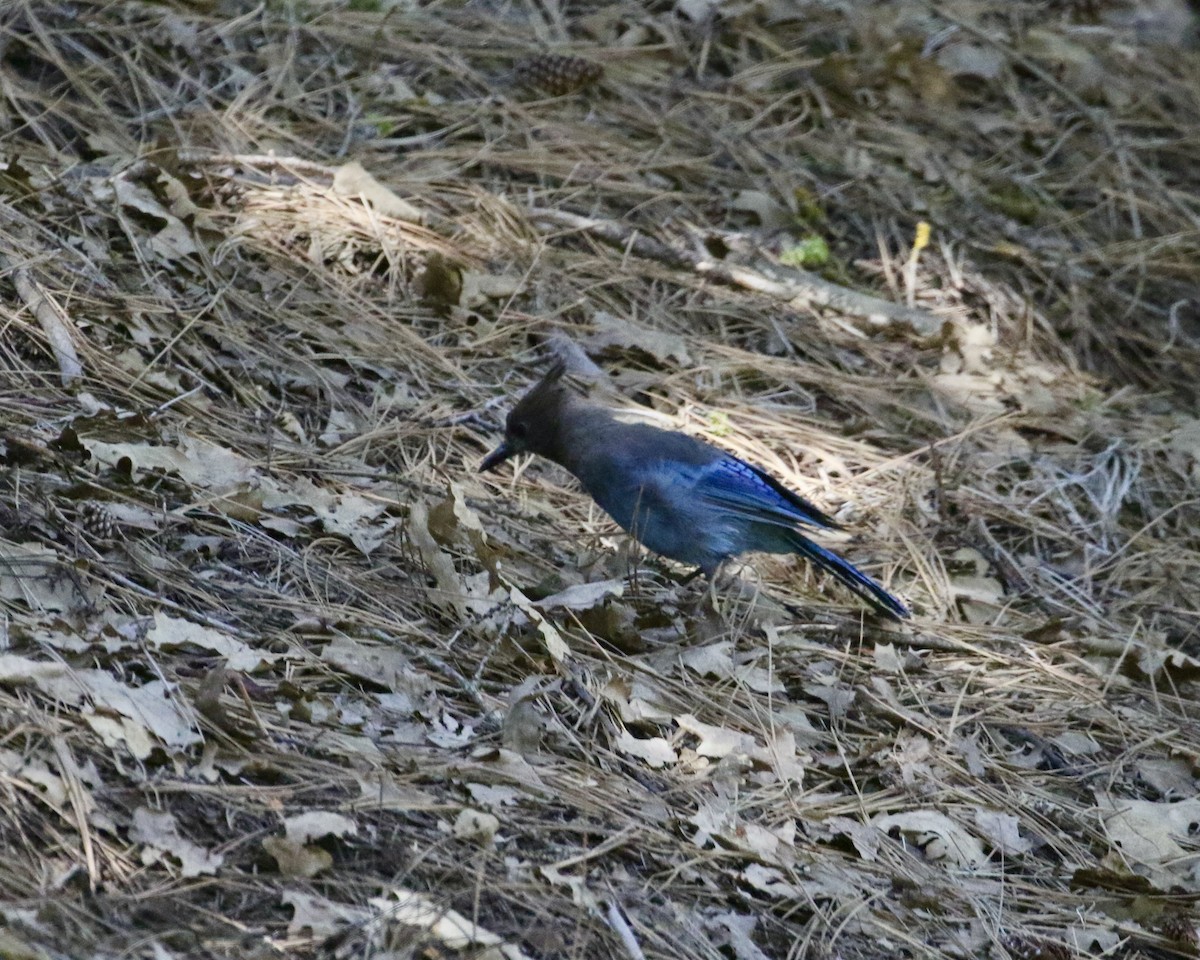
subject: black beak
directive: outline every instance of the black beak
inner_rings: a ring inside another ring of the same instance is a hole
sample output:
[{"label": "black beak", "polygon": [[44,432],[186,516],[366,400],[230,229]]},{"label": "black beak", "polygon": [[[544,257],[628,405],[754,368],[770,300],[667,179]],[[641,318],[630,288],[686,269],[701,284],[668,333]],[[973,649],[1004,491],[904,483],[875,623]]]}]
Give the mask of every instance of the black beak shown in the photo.
[{"label": "black beak", "polygon": [[484,458],[479,467],[479,472],[489,472],[509,458],[517,452],[506,442],[502,442],[499,446]]}]

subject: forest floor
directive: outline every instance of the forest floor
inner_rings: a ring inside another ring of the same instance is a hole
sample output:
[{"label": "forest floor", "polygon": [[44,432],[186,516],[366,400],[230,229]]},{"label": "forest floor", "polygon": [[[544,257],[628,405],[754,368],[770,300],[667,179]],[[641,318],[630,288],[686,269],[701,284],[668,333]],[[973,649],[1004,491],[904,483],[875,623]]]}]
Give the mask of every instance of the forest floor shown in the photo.
[{"label": "forest floor", "polygon": [[[0,7],[0,683],[0,954],[6,957],[791,958],[1197,957],[1200,622],[1200,60],[1184,14],[1158,3],[1157,20],[1121,2],[654,2],[204,3],[16,0]],[[752,556],[711,589],[671,562],[639,553],[563,471],[541,460],[478,474],[509,407],[557,355],[599,365],[613,397],[756,462],[847,525],[835,547],[912,604],[911,622],[886,623],[798,558]]]}]

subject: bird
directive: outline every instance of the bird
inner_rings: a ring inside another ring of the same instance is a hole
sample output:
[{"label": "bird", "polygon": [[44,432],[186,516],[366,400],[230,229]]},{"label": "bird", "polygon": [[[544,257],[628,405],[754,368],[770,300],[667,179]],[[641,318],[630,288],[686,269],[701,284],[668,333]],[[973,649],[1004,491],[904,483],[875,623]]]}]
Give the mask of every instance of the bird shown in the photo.
[{"label": "bird", "polygon": [[805,536],[802,529],[837,530],[841,525],[809,501],[786,487],[764,470],[696,437],[636,421],[592,400],[566,376],[566,365],[559,361],[513,406],[506,419],[504,439],[479,465],[480,473],[492,471],[514,455],[527,452],[549,459],[569,471],[602,509],[637,541],[657,554],[697,568],[711,583],[722,563],[742,553],[799,554],[836,578],[878,612],[897,621],[911,616],[905,604],[851,563]]}]

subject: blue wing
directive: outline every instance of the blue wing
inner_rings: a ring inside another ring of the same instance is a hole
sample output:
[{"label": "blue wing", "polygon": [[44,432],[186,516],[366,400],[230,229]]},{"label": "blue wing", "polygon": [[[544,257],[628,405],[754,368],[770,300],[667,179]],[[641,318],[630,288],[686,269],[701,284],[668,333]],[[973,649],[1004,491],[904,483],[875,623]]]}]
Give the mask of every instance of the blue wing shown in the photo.
[{"label": "blue wing", "polygon": [[882,613],[901,619],[911,616],[907,607],[872,578],[841,557],[808,539],[795,528],[800,525],[836,530],[838,524],[813,504],[786,488],[763,471],[730,455],[726,455],[704,466],[696,480],[695,492],[704,501],[747,523],[736,552],[746,549],[773,552],[796,552],[806,557],[817,566],[827,571]]},{"label": "blue wing", "polygon": [[809,501],[788,489],[764,471],[731,455],[726,454],[703,467],[696,481],[695,491],[702,499],[747,521],[791,528],[799,524],[824,529],[837,529],[839,524]]}]

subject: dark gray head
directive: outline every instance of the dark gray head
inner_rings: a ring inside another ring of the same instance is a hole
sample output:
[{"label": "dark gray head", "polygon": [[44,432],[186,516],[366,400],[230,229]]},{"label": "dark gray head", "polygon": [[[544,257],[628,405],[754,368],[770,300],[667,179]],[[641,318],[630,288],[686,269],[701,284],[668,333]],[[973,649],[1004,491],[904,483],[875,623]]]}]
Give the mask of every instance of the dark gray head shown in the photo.
[{"label": "dark gray head", "polygon": [[524,452],[531,452],[559,462],[560,427],[564,410],[579,394],[564,378],[565,365],[559,361],[516,405],[507,416],[504,441],[485,458],[479,468],[480,472],[490,471],[514,455]]}]

